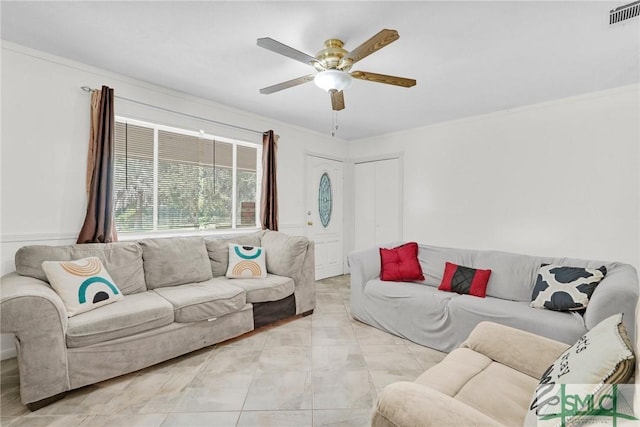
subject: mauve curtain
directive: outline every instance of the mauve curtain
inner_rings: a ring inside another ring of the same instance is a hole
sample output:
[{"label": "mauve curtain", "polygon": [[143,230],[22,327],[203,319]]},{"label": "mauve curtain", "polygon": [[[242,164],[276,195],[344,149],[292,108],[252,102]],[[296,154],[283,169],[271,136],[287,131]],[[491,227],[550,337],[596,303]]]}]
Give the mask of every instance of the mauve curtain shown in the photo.
[{"label": "mauve curtain", "polygon": [[263,141],[262,164],[263,173],[261,201],[261,221],[262,229],[266,229],[278,231],[278,218],[277,177],[277,137],[272,129],[263,133]]},{"label": "mauve curtain", "polygon": [[76,243],[91,243],[96,242],[105,243],[117,241],[113,212],[114,186],[114,137],[115,133],[114,94],[113,89],[103,85],[101,90],[92,92],[91,109],[91,124],[87,168],[87,188],[88,204],[84,223]]}]

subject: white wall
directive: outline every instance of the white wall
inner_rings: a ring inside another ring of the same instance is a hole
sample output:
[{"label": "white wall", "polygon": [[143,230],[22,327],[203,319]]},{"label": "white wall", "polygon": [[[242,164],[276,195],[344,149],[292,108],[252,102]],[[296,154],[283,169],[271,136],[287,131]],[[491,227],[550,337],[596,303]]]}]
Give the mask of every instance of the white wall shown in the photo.
[{"label": "white wall", "polygon": [[639,168],[640,114],[638,85],[451,122],[353,142],[350,146],[350,157],[404,151],[404,239],[444,246],[512,251],[536,255],[562,256],[627,262],[638,268],[640,253],[639,244],[640,200]]},{"label": "white wall", "polygon": [[[309,151],[339,158],[345,158],[347,148],[343,141],[184,94],[9,43],[2,42],[1,203],[0,272],[4,274],[15,269],[13,258],[18,247],[30,244],[73,244],[83,221],[86,207],[84,185],[89,127],[89,94],[81,90],[81,86],[99,87],[104,84],[114,88],[116,95],[189,114],[260,131],[273,129],[280,135],[278,157],[278,177],[281,230],[293,234],[304,234],[304,154]],[[261,143],[261,135],[236,130],[116,99],[116,114],[148,121],[207,131],[211,134]],[[0,349],[3,358],[12,351],[13,343],[8,335],[2,335]]]}]

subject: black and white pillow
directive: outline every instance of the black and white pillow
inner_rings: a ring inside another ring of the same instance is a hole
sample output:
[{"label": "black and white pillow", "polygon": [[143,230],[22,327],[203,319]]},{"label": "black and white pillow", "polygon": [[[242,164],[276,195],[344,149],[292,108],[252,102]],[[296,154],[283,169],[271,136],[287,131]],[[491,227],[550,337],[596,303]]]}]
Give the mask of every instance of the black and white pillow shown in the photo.
[{"label": "black and white pillow", "polygon": [[559,311],[581,310],[587,307],[590,298],[597,286],[607,273],[607,269],[603,266],[597,269],[556,265],[552,264],[548,265],[543,264],[540,268],[532,295],[531,307],[542,308]]}]

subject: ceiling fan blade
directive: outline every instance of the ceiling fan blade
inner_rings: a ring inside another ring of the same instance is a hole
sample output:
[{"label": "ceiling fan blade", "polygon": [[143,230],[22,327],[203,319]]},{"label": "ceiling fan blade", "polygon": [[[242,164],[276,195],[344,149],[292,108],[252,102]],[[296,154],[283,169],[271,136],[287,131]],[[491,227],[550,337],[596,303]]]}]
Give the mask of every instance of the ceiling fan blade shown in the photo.
[{"label": "ceiling fan blade", "polygon": [[388,84],[405,87],[411,87],[416,85],[416,80],[400,77],[380,74],[368,72],[360,71],[355,71],[350,73],[351,77],[363,80],[380,83]]},{"label": "ceiling fan blade", "polygon": [[312,65],[314,62],[318,62],[316,58],[277,41],[271,38],[267,37],[257,39],[257,45],[264,48],[288,57],[295,60],[299,61],[308,65]]},{"label": "ceiling fan blade", "polygon": [[396,30],[384,29],[354,49],[342,59],[341,63],[350,61],[351,64],[355,63],[393,42],[399,38],[398,32]]},{"label": "ceiling fan blade", "polygon": [[330,92],[331,96],[332,109],[335,111],[339,111],[344,109],[345,108],[344,97],[343,91],[338,91],[334,90]]},{"label": "ceiling fan blade", "polygon": [[274,85],[260,89],[260,94],[269,94],[289,88],[309,82],[314,80],[315,74],[304,76]]}]

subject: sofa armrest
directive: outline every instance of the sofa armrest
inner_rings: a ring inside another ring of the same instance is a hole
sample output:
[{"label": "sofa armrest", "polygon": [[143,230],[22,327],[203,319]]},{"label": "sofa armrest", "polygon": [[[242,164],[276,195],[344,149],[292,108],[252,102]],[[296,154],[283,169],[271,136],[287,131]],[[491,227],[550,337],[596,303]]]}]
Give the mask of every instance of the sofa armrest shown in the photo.
[{"label": "sofa armrest", "polygon": [[366,320],[367,318],[364,307],[364,299],[363,295],[365,286],[368,281],[379,276],[381,267],[379,251],[379,247],[368,248],[368,249],[351,252],[348,256],[348,261],[350,269],[350,302],[352,315],[361,320]]},{"label": "sofa armrest", "polygon": [[[1,297],[0,302],[2,309],[0,313],[2,322],[0,326],[2,332],[19,333],[30,328],[29,322],[42,322],[45,315],[49,315],[53,319],[47,319],[48,324],[55,319],[56,325],[62,333],[66,333],[68,318],[65,306],[58,294],[45,282],[29,276],[21,276],[14,273],[9,273],[1,278]],[[41,305],[43,309],[36,309],[35,304]]]},{"label": "sofa armrest", "polygon": [[629,338],[634,342],[636,337],[635,328],[635,312],[640,290],[637,273],[634,267],[628,264],[613,263],[602,282],[595,288],[584,315],[585,327],[590,330],[603,320],[615,314],[623,312],[623,322],[628,333]]},{"label": "sofa armrest", "polygon": [[461,346],[473,350],[486,356],[495,361],[532,377],[539,379],[548,367],[570,346],[554,340],[517,329],[491,322],[483,321],[476,326],[467,339]]},{"label": "sofa armrest", "polygon": [[379,397],[372,416],[372,427],[418,427],[469,426],[501,426],[498,422],[477,410],[451,397],[427,387],[411,382],[396,382],[385,387]]},{"label": "sofa armrest", "polygon": [[348,256],[348,262],[350,269],[352,275],[356,274],[360,277],[362,282],[364,283],[379,276],[381,267],[379,246],[351,252]]},{"label": "sofa armrest", "polygon": [[266,253],[266,265],[269,273],[292,278],[295,284],[296,315],[313,311],[315,307],[315,250],[314,242],[303,236],[290,236],[282,232],[267,230],[262,234],[261,243]]},{"label": "sofa armrest", "polygon": [[314,310],[316,303],[315,259],[315,245],[313,241],[309,241],[303,264],[301,269],[296,279],[296,288],[295,292],[296,306],[296,314],[304,314]]},{"label": "sofa armrest", "polygon": [[60,393],[70,389],[67,372],[66,333],[68,320],[66,310],[60,297],[44,281],[26,276],[19,276],[15,272],[0,278],[1,297],[0,302],[0,325],[2,333],[15,333],[20,377],[22,403],[32,403]]}]

